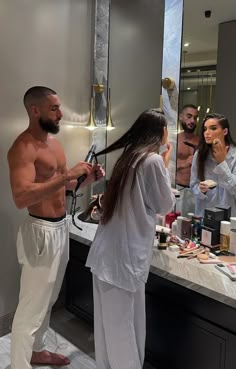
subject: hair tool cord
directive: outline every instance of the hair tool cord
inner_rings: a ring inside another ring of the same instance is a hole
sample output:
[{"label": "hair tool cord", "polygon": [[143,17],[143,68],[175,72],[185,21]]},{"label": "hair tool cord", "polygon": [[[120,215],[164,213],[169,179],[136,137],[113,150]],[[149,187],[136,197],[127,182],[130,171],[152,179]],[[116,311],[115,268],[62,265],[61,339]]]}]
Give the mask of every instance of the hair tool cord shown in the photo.
[{"label": "hair tool cord", "polygon": [[[86,174],[85,174],[77,178],[77,184],[74,191],[73,190],[72,207],[72,222],[74,226],[80,230],[82,230],[82,228],[77,225],[75,221],[75,214],[77,209],[76,205],[78,196],[79,197],[81,197],[81,194],[78,194],[77,196],[77,192],[82,183],[84,182],[87,176]],[[85,159],[85,162],[89,163],[93,163],[94,158],[97,163],[97,159],[95,155],[96,145],[92,145]]]}]

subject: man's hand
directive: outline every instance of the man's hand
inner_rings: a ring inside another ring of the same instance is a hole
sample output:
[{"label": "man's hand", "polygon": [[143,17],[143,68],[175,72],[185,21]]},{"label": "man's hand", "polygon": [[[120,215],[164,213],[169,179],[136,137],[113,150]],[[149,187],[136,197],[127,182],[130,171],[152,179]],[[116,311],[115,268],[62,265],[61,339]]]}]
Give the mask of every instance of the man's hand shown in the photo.
[{"label": "man's hand", "polygon": [[105,177],[105,172],[100,164],[95,164],[92,168],[91,172],[90,173],[87,177],[86,180],[82,183],[82,187],[83,187],[89,184],[100,180]]},{"label": "man's hand", "polygon": [[193,155],[189,155],[186,161],[187,166],[190,167],[191,167],[193,158]]},{"label": "man's hand", "polygon": [[89,176],[91,173],[93,169],[92,164],[85,162],[79,161],[75,166],[68,170],[66,174],[67,174],[68,178],[69,181],[74,180],[81,176],[85,174],[85,175]]}]

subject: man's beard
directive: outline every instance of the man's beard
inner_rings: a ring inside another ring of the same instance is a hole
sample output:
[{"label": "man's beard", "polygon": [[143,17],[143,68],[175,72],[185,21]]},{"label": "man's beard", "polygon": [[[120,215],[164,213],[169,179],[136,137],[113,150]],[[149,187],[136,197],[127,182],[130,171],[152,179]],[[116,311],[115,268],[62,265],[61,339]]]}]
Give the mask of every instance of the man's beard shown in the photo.
[{"label": "man's beard", "polygon": [[185,131],[183,132],[189,133],[193,133],[195,131],[196,125],[195,125],[191,128],[186,125],[186,123],[182,122],[181,122],[183,130]]},{"label": "man's beard", "polygon": [[39,118],[39,123],[41,128],[48,133],[56,134],[58,133],[60,129],[59,125],[55,124],[52,120],[48,119]]}]

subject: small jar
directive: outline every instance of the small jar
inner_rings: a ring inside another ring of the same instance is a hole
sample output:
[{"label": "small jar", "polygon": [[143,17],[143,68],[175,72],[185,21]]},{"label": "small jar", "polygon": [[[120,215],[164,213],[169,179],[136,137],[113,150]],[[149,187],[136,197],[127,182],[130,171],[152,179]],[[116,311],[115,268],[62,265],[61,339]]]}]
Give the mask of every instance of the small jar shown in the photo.
[{"label": "small jar", "polygon": [[221,221],[220,226],[220,251],[229,251],[230,245],[230,222],[226,221]]}]

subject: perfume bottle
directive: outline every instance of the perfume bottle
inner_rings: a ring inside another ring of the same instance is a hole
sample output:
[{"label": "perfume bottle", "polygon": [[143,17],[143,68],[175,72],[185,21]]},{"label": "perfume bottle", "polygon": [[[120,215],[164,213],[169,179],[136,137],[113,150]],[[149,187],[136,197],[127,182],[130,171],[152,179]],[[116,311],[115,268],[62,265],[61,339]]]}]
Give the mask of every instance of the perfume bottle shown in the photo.
[{"label": "perfume bottle", "polygon": [[166,250],[168,246],[167,239],[167,235],[164,231],[164,229],[161,229],[161,232],[159,234],[159,240],[158,249],[161,250]]}]

